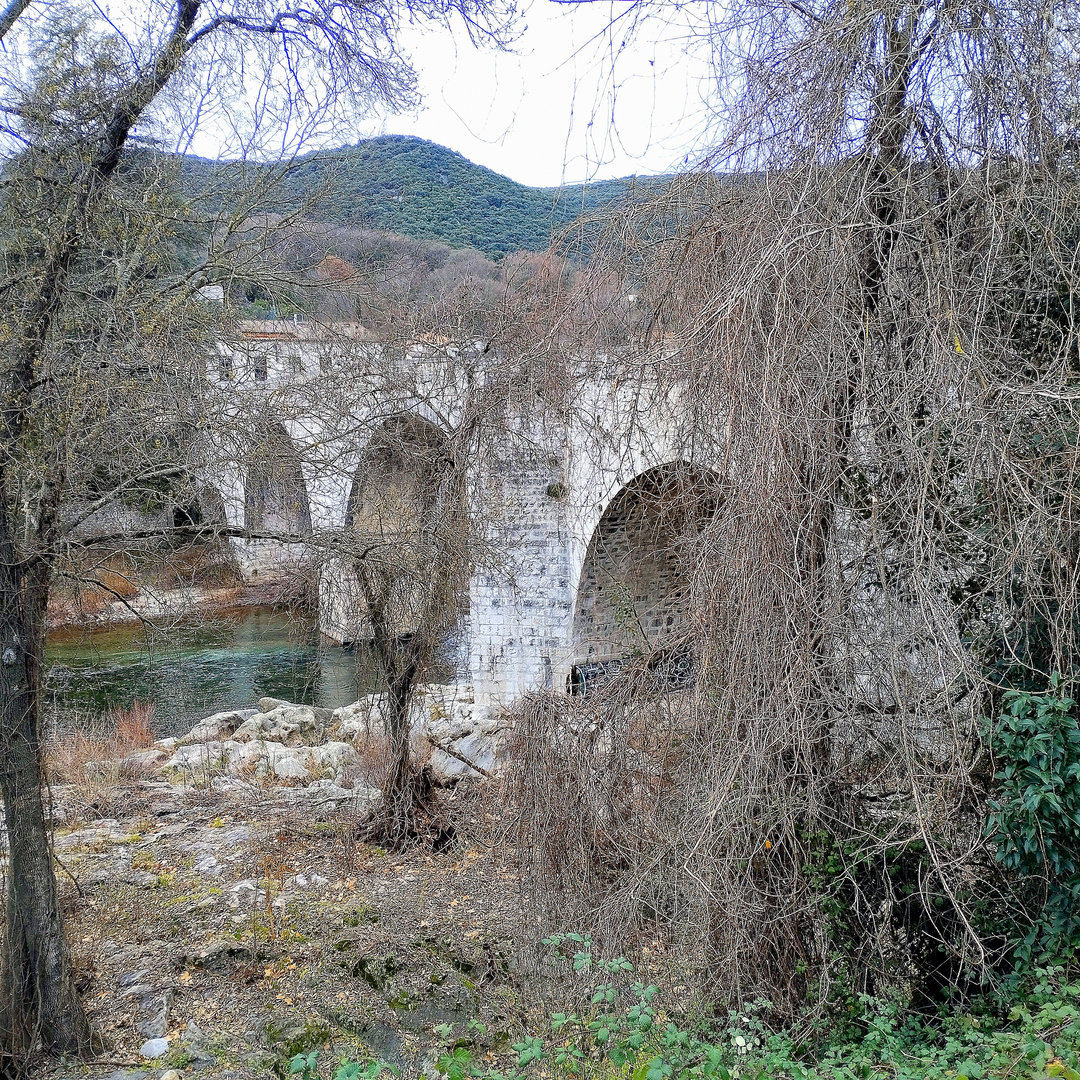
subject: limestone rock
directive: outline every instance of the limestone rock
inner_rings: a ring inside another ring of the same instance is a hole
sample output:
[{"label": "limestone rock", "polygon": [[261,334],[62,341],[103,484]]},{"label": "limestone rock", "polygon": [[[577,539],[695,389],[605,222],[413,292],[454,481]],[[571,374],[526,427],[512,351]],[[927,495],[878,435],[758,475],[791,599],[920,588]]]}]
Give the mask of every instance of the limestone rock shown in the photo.
[{"label": "limestone rock", "polygon": [[168,1028],[169,1017],[174,998],[174,993],[173,989],[167,989],[162,995],[147,995],[140,1000],[141,1007],[151,1015],[137,1025],[137,1029],[140,1034],[149,1039],[159,1039],[163,1037]]},{"label": "limestone rock", "polygon": [[294,703],[268,696],[264,696],[257,701],[258,711],[265,713],[271,712],[278,708],[285,707],[294,707]]},{"label": "limestone rock", "polygon": [[[230,745],[229,770],[233,775],[252,774],[260,778],[270,775],[275,775],[283,779],[303,779],[308,775],[302,759],[303,749],[284,745],[279,741],[255,740],[250,742],[234,743]],[[297,771],[296,765],[304,770],[302,775]]]},{"label": "limestone rock", "polygon": [[177,742],[179,746],[196,742],[218,741],[231,737],[238,727],[251,717],[257,714],[259,710],[251,708],[216,713],[202,720]]},{"label": "limestone rock", "polygon": [[[111,875],[112,879],[139,888],[155,888],[159,883],[158,875],[150,872],[133,868],[123,868]],[[110,875],[106,872],[102,877],[102,881],[109,880]],[[102,883],[100,882],[87,882],[91,883]]]},{"label": "limestone rock", "polygon": [[268,712],[255,714],[242,723],[234,732],[234,739],[239,742],[257,739],[281,743],[290,746],[313,745],[320,743],[324,737],[328,721],[332,715],[327,711],[306,706],[283,705]]},{"label": "limestone rock", "polygon": [[163,1056],[168,1052],[169,1041],[166,1037],[148,1039],[139,1049],[140,1056],[147,1059],[155,1059]]},{"label": "limestone rock", "polygon": [[338,739],[352,741],[358,738],[365,738],[381,735],[384,729],[385,694],[371,694],[350,705],[334,710],[329,729]]},{"label": "limestone rock", "polygon": [[310,778],[310,773],[297,757],[281,755],[275,760],[272,766],[274,773],[279,779],[288,780],[306,780]]},{"label": "limestone rock", "polygon": [[359,757],[353,747],[344,742],[333,741],[320,745],[311,747],[306,754],[308,769],[332,773],[335,777],[339,776],[347,766],[359,765],[360,761]]},{"label": "limestone rock", "polygon": [[167,751],[156,747],[128,754],[120,761],[120,770],[123,775],[135,777],[146,776],[160,769],[168,759],[169,755]]},{"label": "limestone rock", "polygon": [[314,706],[308,706],[270,697],[264,697],[258,700],[258,709],[264,713],[273,711],[279,708],[286,708],[291,709],[298,708],[311,709],[324,724],[330,722],[332,717],[332,710]]},{"label": "limestone rock", "polygon": [[340,787],[333,780],[325,779],[313,783],[305,788],[293,790],[291,801],[298,807],[303,809],[315,819],[321,814],[327,814],[343,807],[347,807],[358,814],[366,813],[376,807],[381,799],[381,794],[378,789],[362,786],[355,786],[351,789]]},{"label": "limestone rock", "polygon": [[[487,772],[493,771],[496,766],[496,744],[492,737],[481,732],[475,732],[454,742],[447,741],[447,744],[469,761],[474,763]],[[475,777],[481,775],[465,763],[437,748],[433,748],[431,762],[432,770],[439,779],[454,780],[469,776]]]},{"label": "limestone rock", "polygon": [[214,741],[177,746],[173,756],[164,763],[164,769],[175,769],[190,773],[196,772],[209,774],[223,771],[230,757],[230,744]]}]

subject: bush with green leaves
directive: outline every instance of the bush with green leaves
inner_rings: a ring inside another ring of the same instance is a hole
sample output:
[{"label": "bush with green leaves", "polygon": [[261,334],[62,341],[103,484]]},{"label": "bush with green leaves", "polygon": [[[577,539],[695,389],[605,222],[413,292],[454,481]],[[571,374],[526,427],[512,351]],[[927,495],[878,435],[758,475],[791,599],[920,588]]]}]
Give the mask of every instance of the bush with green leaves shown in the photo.
[{"label": "bush with green leaves", "polygon": [[914,1013],[897,1002],[861,996],[844,1034],[810,1025],[779,1033],[768,1029],[768,1002],[689,1024],[665,1013],[658,988],[635,977],[633,966],[625,959],[597,960],[588,935],[567,934],[546,939],[557,959],[572,968],[561,981],[568,987],[581,976],[596,975],[588,1005],[579,1012],[552,1014],[544,1033],[530,1033],[514,1045],[514,1061],[506,1072],[477,1063],[468,1047],[458,1045],[438,1059],[438,1070],[449,1080],[531,1080],[540,1077],[586,1080],[963,1080],[1080,1080],[1080,985],[1063,966],[1032,969],[1023,984],[1013,983],[1013,1000],[989,999],[979,1011],[958,1009],[928,1016]]},{"label": "bush with green leaves", "polygon": [[[340,1061],[332,1074],[333,1080],[374,1080],[386,1070],[396,1076],[400,1075],[400,1071],[393,1066],[381,1061],[355,1062],[344,1056]],[[289,1069],[290,1075],[297,1076],[302,1080],[318,1080],[319,1051],[315,1050],[305,1054],[297,1054],[291,1059]]]},{"label": "bush with green leaves", "polygon": [[1064,693],[1056,674],[1047,693],[1008,691],[1004,696],[1004,711],[990,727],[990,742],[995,761],[997,789],[989,804],[987,835],[996,848],[996,860],[1013,875],[1031,919],[1031,925],[1014,930],[1016,958],[1023,967],[1072,950],[1080,941],[1080,726],[1077,721],[1075,700]]}]

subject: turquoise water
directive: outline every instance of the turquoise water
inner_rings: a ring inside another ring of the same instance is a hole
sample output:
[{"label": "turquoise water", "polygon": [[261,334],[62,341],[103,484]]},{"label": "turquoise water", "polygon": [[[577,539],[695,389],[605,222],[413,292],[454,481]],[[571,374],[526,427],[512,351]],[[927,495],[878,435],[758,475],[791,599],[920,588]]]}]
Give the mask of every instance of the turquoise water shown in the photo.
[{"label": "turquoise water", "polygon": [[[204,716],[231,708],[253,706],[262,695],[335,709],[358,699],[356,660],[353,650],[325,643],[308,623],[296,622],[283,612],[263,609],[244,609],[231,616],[218,618],[199,626],[156,634],[136,625],[93,630],[63,630],[50,635],[46,649],[47,701],[57,717],[74,713],[91,720],[111,709],[128,707],[136,700],[155,704],[154,731],[158,738],[183,733]],[[365,693],[374,688],[374,678],[361,677]]]}]

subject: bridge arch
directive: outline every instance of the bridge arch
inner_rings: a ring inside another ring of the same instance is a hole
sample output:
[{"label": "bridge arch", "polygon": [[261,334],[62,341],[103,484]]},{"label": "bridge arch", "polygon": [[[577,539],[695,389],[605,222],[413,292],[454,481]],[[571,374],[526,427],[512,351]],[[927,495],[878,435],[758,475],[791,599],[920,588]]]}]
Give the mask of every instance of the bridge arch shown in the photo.
[{"label": "bridge arch", "polygon": [[722,479],[716,472],[679,460],[645,469],[619,488],[604,507],[590,537],[576,586],[571,631],[572,668],[569,688],[581,691],[590,679],[612,669],[630,657],[671,653],[676,666],[688,662],[689,598],[700,532],[715,513],[722,497]]},{"label": "bridge arch", "polygon": [[405,540],[435,526],[437,516],[443,513],[448,496],[448,481],[454,469],[450,439],[444,430],[432,421],[413,412],[403,412],[384,419],[374,431],[361,453],[353,475],[346,511],[346,530],[354,534]]},{"label": "bridge arch", "polygon": [[[392,634],[409,635],[431,620],[431,574],[445,556],[445,545],[459,542],[457,514],[461,512],[460,474],[455,465],[451,436],[438,424],[417,413],[404,411],[382,418],[359,453],[350,483],[344,518],[342,555],[324,573],[320,588],[323,630],[339,640],[359,642],[372,639],[368,603],[376,603]],[[463,602],[460,612],[439,611],[438,622],[449,630],[425,678],[448,678],[463,665],[464,642],[461,628],[467,605]]]},{"label": "bridge arch", "polygon": [[279,533],[294,536],[311,534],[310,504],[300,454],[282,423],[269,424],[251,446],[244,481],[244,527],[252,532]]}]

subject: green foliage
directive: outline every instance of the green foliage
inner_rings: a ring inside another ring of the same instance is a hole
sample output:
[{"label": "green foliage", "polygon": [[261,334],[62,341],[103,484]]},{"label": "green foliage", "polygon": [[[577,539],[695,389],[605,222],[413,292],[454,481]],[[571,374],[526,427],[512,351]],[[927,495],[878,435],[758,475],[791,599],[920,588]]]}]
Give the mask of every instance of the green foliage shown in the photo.
[{"label": "green foliage", "polygon": [[[341,150],[315,152],[296,161],[281,185],[281,212],[289,211],[322,189],[325,194],[314,216],[330,223],[390,231],[416,239],[441,241],[455,248],[472,247],[497,260],[511,251],[546,251],[553,234],[582,214],[593,211],[626,194],[631,181],[623,180],[557,188],[531,188],[473,163],[460,154],[420,138],[389,135],[371,139]],[[217,163],[186,157],[183,168],[190,185],[206,184]]]},{"label": "green foliage", "polygon": [[991,1001],[980,1011],[948,1011],[928,1016],[909,1012],[897,1003],[864,996],[853,1006],[852,1024],[839,1034],[832,1028],[803,1024],[795,1031],[771,1032],[767,1024],[769,1005],[764,1001],[697,1027],[678,1023],[661,1004],[657,987],[636,980],[627,960],[597,961],[588,936],[557,935],[547,940],[557,956],[579,975],[597,974],[588,1008],[580,1013],[553,1013],[547,1036],[531,1034],[515,1045],[515,1069],[507,1074],[478,1066],[464,1046],[441,1057],[438,1068],[450,1080],[524,1080],[532,1076],[638,1080],[938,1080],[1040,1080],[1050,1077],[1080,1080],[1080,986],[1063,966],[1034,969],[1022,991],[1011,1002]]},{"label": "green foliage", "polygon": [[[352,1061],[346,1057],[339,1062],[332,1075],[333,1080],[374,1080],[386,1070],[396,1076],[400,1073],[392,1065],[379,1061],[372,1061],[364,1063]],[[301,1080],[316,1080],[320,1053],[316,1050],[306,1054],[298,1054],[290,1061],[289,1070],[290,1075],[299,1076]]]},{"label": "green foliage", "polygon": [[1004,695],[1005,711],[991,727],[990,740],[995,760],[998,791],[989,804],[987,835],[996,845],[996,860],[1043,902],[1033,914],[1033,923],[1016,946],[1018,960],[1029,965],[1039,956],[1054,955],[1076,946],[1080,934],[1080,730],[1075,713],[1075,701],[1062,692],[1057,674],[1052,677],[1050,692],[1040,694],[1011,690]]}]

